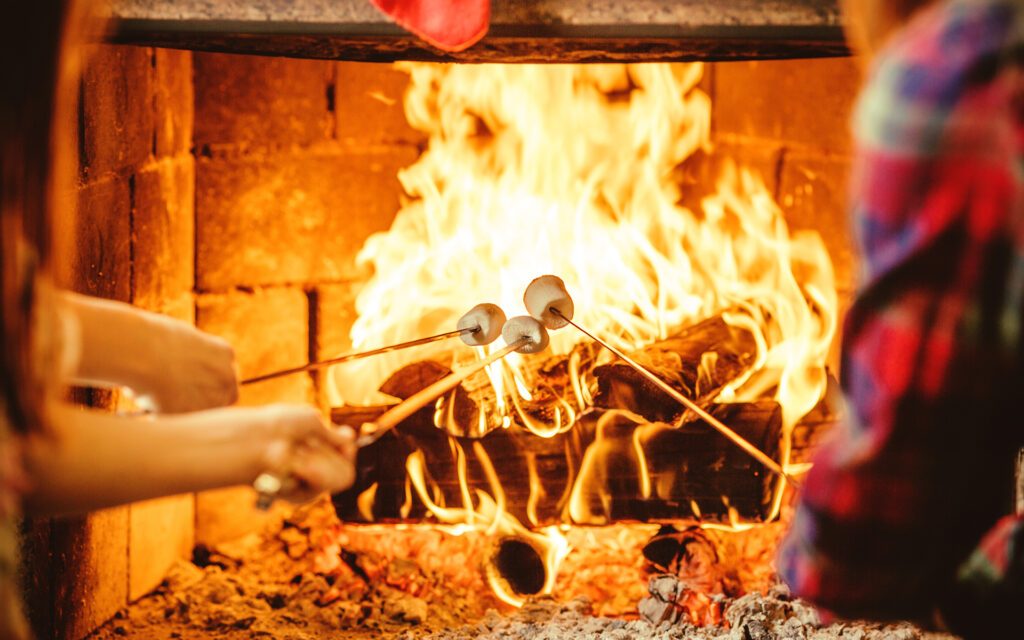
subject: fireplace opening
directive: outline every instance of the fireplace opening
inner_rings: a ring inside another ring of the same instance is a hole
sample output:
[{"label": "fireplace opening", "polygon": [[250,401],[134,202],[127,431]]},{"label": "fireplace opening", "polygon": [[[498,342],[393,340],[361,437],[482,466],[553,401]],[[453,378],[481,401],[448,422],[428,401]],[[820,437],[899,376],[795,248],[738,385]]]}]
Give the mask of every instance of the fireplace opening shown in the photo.
[{"label": "fireplace opening", "polygon": [[[450,329],[459,315],[478,302],[497,302],[511,315],[523,314],[522,291],[532,278],[551,272],[565,279],[581,322],[651,369],[797,478],[841,411],[834,386],[835,332],[852,288],[855,260],[842,206],[850,153],[846,123],[860,77],[851,59],[659,64],[501,66],[333,62],[105,45],[95,50],[80,90],[76,289],[181,317],[235,344],[243,378]],[[776,582],[771,559],[791,507],[792,491],[763,465],[570,327],[552,333],[552,349],[537,356],[515,356],[470,379],[361,453],[355,487],[303,507],[258,511],[252,489],[236,488],[135,504],[73,521],[30,525],[34,577],[27,600],[41,637],[427,637],[526,636],[526,628],[545,628],[552,637],[616,632],[643,637],[776,637],[779,632],[838,634]],[[448,372],[483,358],[489,349],[445,344],[252,385],[242,390],[244,403],[315,402],[338,424],[360,425]],[[919,637],[907,626],[855,629],[866,637]],[[84,400],[116,410],[128,401],[116,393],[89,391]]]}]

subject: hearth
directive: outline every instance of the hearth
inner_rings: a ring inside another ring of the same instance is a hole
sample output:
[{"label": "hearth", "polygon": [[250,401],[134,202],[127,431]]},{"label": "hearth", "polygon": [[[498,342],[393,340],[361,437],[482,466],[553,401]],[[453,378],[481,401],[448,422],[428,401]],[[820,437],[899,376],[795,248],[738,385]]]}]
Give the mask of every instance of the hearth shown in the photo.
[{"label": "hearth", "polygon": [[[740,2],[712,10],[703,3],[495,3],[491,33],[477,46],[459,54],[440,54],[381,21],[365,3],[175,3],[117,0],[108,43],[94,46],[79,92],[79,217],[63,222],[78,236],[74,288],[180,317],[233,343],[244,378],[453,329],[458,316],[480,302],[498,303],[509,316],[524,314],[523,289],[537,275],[560,275],[575,299],[577,320],[654,372],[799,481],[815,445],[842,414],[834,377],[835,334],[852,289],[856,262],[842,207],[851,151],[846,124],[860,77],[841,41],[835,2]],[[306,507],[258,510],[254,491],[242,487],[164,499],[34,528],[30,608],[42,637],[367,637],[372,634],[528,637],[527,627],[570,638],[587,632],[649,637],[727,637],[729,627],[753,637],[810,637],[821,621],[776,582],[771,561],[794,495],[787,482],[572,327],[551,332],[552,347],[541,355],[513,355],[469,379],[360,453],[356,486]],[[479,361],[503,343],[490,348],[445,342],[244,386],[241,403],[314,402],[337,424],[361,425],[449,372]],[[120,395],[86,390],[81,396],[95,406],[124,407]]]}]

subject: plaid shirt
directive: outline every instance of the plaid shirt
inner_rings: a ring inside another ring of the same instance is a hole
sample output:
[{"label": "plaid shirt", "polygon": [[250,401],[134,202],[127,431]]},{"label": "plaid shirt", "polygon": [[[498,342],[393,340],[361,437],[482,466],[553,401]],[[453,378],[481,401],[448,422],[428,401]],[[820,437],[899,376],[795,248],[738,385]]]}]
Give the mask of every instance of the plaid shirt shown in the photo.
[{"label": "plaid shirt", "polygon": [[779,572],[795,592],[843,616],[913,619],[930,613],[939,603],[966,602],[963,586],[972,582],[990,590],[1015,570],[1018,520],[1003,520],[980,548],[978,543],[1009,509],[1013,458],[1024,437],[1024,325],[1024,157],[1024,3],[1012,0],[940,0],[916,16],[879,56],[859,103],[854,125],[857,147],[852,187],[852,212],[863,254],[865,284],[845,321],[842,378],[848,402],[847,418],[818,453],[778,559]]}]

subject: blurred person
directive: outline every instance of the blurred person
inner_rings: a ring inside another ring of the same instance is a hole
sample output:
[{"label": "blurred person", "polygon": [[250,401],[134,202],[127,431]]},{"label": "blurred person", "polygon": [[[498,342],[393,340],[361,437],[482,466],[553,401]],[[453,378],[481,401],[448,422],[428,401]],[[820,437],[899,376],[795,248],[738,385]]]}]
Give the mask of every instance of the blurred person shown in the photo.
[{"label": "blurred person", "polygon": [[938,625],[968,637],[990,638],[1019,625],[1016,607],[1024,602],[1024,521],[1010,514],[1014,459],[1024,440],[1021,394],[1024,389],[1024,161],[1024,4],[1019,0],[845,0],[851,40],[871,65],[854,117],[855,155],[851,194],[851,211],[863,255],[864,281],[845,323],[841,378],[848,402],[844,421],[818,454],[804,485],[792,525],[778,555],[778,571],[794,592],[838,616],[876,619],[938,620]]},{"label": "blurred person", "polygon": [[[311,406],[228,407],[237,397],[238,384],[233,352],[228,344],[181,322],[123,304],[60,291],[55,282],[66,281],[66,265],[59,258],[71,254],[71,244],[53,228],[73,228],[74,207],[68,200],[77,158],[68,124],[74,122],[73,100],[80,77],[80,61],[88,20],[86,3],[73,0],[40,0],[6,5],[0,25],[0,208],[0,404],[0,638],[26,638],[30,634],[20,610],[17,582],[17,518],[24,512],[34,515],[74,514],[142,499],[252,482],[261,472],[288,470],[299,482],[282,497],[305,501],[324,491],[338,491],[352,484],[354,448],[351,430],[328,429],[318,411]],[[67,383],[130,387],[160,411],[157,415],[135,418],[67,405],[62,399]]]}]

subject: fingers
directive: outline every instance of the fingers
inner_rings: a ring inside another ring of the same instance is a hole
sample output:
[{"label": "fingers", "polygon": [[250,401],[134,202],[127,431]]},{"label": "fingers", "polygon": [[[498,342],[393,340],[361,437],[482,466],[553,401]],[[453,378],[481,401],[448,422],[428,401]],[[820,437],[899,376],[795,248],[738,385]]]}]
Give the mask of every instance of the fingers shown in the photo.
[{"label": "fingers", "polygon": [[347,458],[354,458],[357,451],[356,442],[356,433],[352,428],[346,425],[338,427],[326,427],[325,434],[328,443],[336,449],[340,453]]},{"label": "fingers", "polygon": [[295,454],[293,473],[301,482],[302,488],[296,492],[298,498],[305,500],[311,493],[313,497],[323,492],[332,493],[346,489],[353,484],[355,477],[354,460],[336,450],[322,445],[301,447]]},{"label": "fingers", "polygon": [[271,420],[276,424],[272,431],[278,434],[268,447],[266,459],[271,471],[279,470],[285,472],[298,482],[292,483],[283,490],[280,496],[289,500],[298,502],[310,500],[323,492],[338,492],[351,486],[355,478],[355,432],[349,427],[333,428],[326,425],[320,413],[314,407],[298,405],[277,405],[263,409],[271,414]]}]

